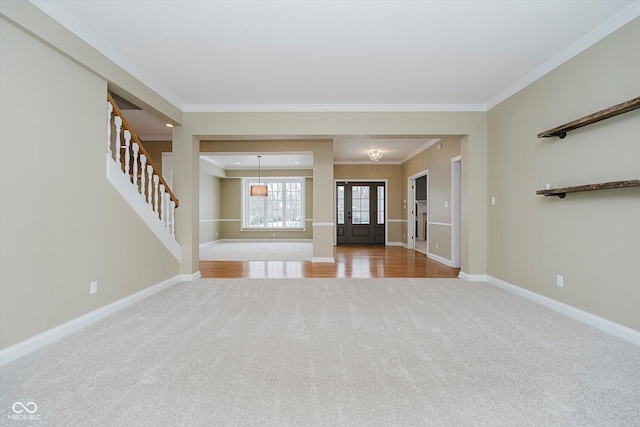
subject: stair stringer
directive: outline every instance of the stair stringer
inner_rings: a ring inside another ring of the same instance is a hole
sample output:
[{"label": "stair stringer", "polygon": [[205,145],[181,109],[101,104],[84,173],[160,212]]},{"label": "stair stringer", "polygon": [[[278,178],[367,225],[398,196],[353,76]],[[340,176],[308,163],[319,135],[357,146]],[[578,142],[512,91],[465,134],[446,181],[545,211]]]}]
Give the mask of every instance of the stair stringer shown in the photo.
[{"label": "stair stringer", "polygon": [[181,246],[152,209],[144,200],[144,196],[139,193],[126,174],[123,173],[119,164],[111,158],[110,154],[106,154],[106,176],[108,180],[156,236],[179,262],[181,261]]}]

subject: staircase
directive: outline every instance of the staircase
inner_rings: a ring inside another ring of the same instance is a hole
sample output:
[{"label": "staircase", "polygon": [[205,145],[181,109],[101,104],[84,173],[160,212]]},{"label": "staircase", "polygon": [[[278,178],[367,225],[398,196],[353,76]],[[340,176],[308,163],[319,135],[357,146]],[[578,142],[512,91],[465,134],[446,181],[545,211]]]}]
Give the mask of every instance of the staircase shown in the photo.
[{"label": "staircase", "polygon": [[175,239],[175,209],[179,206],[179,202],[161,175],[145,149],[141,141],[128,124],[112,97],[107,92],[107,113],[106,166],[107,178],[129,204],[176,258],[180,261],[181,248]]}]

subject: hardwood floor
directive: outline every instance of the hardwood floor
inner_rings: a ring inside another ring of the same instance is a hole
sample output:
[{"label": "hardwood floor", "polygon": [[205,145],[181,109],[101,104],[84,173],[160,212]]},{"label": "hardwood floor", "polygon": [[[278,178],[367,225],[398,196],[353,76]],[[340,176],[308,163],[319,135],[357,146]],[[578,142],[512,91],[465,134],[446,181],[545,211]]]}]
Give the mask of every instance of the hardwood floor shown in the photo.
[{"label": "hardwood floor", "polygon": [[460,268],[452,268],[433,260],[418,252],[398,247],[370,246],[336,246],[334,250],[335,263],[313,263],[309,261],[200,261],[200,270],[203,278],[412,278],[416,277],[437,278],[457,278]]}]

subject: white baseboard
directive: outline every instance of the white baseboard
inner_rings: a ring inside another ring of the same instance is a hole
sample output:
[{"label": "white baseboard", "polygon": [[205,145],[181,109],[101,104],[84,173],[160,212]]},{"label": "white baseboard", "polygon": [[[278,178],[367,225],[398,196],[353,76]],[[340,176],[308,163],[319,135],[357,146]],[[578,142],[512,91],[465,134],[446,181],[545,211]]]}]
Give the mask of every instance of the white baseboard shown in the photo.
[{"label": "white baseboard", "polygon": [[180,276],[175,276],[171,278],[100,308],[60,325],[0,351],[0,367],[38,349],[46,345],[62,338],[103,318],[146,298],[175,284],[180,282]]},{"label": "white baseboard", "polygon": [[465,280],[469,281],[480,282],[486,282],[487,280],[487,275],[479,275],[469,274],[462,271],[460,271],[458,277]]},{"label": "white baseboard", "polygon": [[334,263],[335,261],[336,260],[332,257],[313,257],[311,261],[313,262],[320,263]]},{"label": "white baseboard", "polygon": [[408,244],[404,242],[400,242],[400,246],[401,246],[406,249],[410,249]]},{"label": "white baseboard", "polygon": [[574,307],[545,296],[536,293],[491,276],[486,276],[486,282],[492,285],[519,296],[523,297],[574,319],[582,322],[618,337],[640,346],[640,332]]},{"label": "white baseboard", "polygon": [[185,282],[194,281],[201,277],[201,271],[197,271],[191,274],[181,274],[180,273],[179,278],[181,282]]},{"label": "white baseboard", "polygon": [[386,245],[387,246],[400,247],[402,246],[402,242],[387,242]]},{"label": "white baseboard", "polygon": [[427,257],[446,265],[450,267],[454,267],[452,261],[449,259],[444,258],[435,254],[434,254],[430,252],[426,253]]}]

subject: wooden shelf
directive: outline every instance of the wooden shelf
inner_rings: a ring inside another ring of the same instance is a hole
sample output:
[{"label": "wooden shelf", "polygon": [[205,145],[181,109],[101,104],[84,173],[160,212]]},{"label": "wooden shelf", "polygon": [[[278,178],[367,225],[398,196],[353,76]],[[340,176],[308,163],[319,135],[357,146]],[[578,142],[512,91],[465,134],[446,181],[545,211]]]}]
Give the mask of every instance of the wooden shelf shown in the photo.
[{"label": "wooden shelf", "polygon": [[536,136],[539,138],[551,137],[556,136],[563,140],[569,131],[603,120],[640,108],[640,97],[628,101],[608,108],[557,127],[540,133]]},{"label": "wooden shelf", "polygon": [[619,181],[584,185],[561,188],[556,188],[540,190],[536,191],[536,194],[547,196],[557,196],[564,199],[567,193],[590,191],[608,189],[632,187],[640,186],[640,180],[627,180],[625,181]]}]

